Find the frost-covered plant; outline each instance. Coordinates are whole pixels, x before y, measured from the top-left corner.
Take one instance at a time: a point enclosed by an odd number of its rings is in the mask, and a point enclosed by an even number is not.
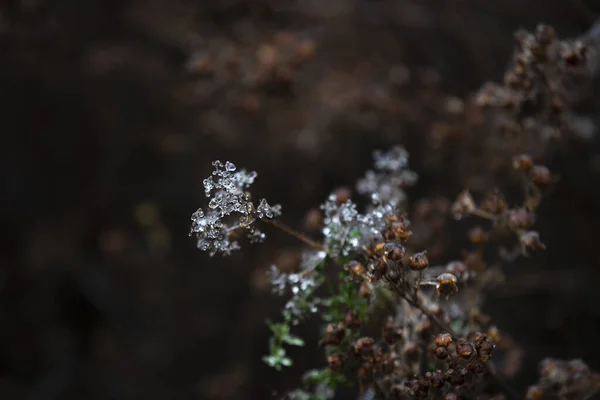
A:
[[[208,251],[212,256],[219,252],[228,255],[240,247],[235,237],[239,231],[244,230],[250,242],[262,242],[265,238],[265,234],[256,228],[255,223],[258,220],[270,219],[281,215],[281,205],[270,206],[264,197],[255,207],[248,189],[253,184],[257,175],[256,171],[248,172],[244,170],[236,171],[236,166],[230,162],[223,163],[217,160],[212,163],[214,169],[211,176],[207,177],[203,182],[206,196],[210,198],[207,210],[199,209],[191,216],[192,223],[190,235],[196,235],[198,248],[204,251]]]
[[[270,223],[310,245],[295,272],[282,272],[274,264],[270,270],[273,294],[289,296],[279,322],[267,321],[271,334],[268,353],[262,359],[277,371],[292,364],[285,346],[304,346],[304,341],[292,333],[293,327],[312,315],[317,315],[323,320],[321,345],[327,365],[304,373],[302,388],[287,393],[284,398],[291,400],[321,400],[332,398],[338,385],[358,383],[361,399],[482,399],[516,398],[503,380],[517,369],[519,351],[509,337],[498,329],[480,310],[483,290],[501,276],[500,265],[519,255],[530,255],[545,248],[537,232],[531,229],[535,222],[535,212],[544,193],[554,182],[547,166],[536,163],[530,154],[516,153],[507,167],[518,175],[525,188],[523,204],[510,206],[500,190],[495,190],[479,203],[467,189],[443,212],[458,219],[468,217],[483,218],[490,226],[489,231],[477,225],[467,234],[475,251],[466,251],[463,259],[431,266],[427,250],[410,248],[411,224],[407,212],[405,187],[416,183],[417,175],[408,168],[408,152],[397,145],[388,152],[374,151],[374,168],[357,182],[356,191],[370,200],[363,211],[347,196],[339,192],[331,194],[321,206],[323,221],[321,241],[315,241],[275,220],[280,214],[280,206],[271,207],[263,198],[255,208],[248,191],[257,173],[237,172],[234,164],[215,162],[213,176],[204,180],[205,192],[210,199],[208,211],[198,210],[192,217],[192,232],[198,238],[198,247],[209,252],[228,254],[240,246],[234,238],[239,230],[245,230],[253,241],[265,239],[255,225],[261,221]],[[532,400],[555,396],[562,398],[586,398],[600,389],[600,378],[579,361],[567,363],[549,359],[542,366],[542,379],[528,391],[527,398]],[[526,70],[546,61],[548,29],[538,28],[537,37],[527,36],[525,55],[534,54],[533,65],[528,57],[516,57],[515,77],[507,82],[518,92]],[[506,242],[508,232],[516,241],[516,251],[510,258],[505,254],[488,267],[483,259],[495,241]],[[577,45],[575,54],[560,52],[566,63],[582,61],[585,51]],[[381,320],[380,335],[367,336],[365,327]],[[532,118],[542,120],[547,113],[539,109]],[[497,104],[489,99],[481,107]]]

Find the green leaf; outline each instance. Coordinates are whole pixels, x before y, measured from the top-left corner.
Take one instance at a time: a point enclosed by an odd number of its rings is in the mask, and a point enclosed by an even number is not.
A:
[[[280,359],[280,364],[284,366],[288,367],[292,365],[292,361],[291,359],[287,357],[284,357]]]
[[[282,338],[283,342],[284,342],[290,345],[297,346],[304,346],[305,343],[304,342],[301,338],[288,334]]]

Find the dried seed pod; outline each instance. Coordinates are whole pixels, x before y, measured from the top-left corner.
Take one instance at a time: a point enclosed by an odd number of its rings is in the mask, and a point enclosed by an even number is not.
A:
[[[365,269],[363,265],[359,262],[354,260],[352,260],[343,268],[345,269],[351,273],[353,279],[360,280],[364,278],[365,276]]]
[[[401,261],[405,254],[407,250],[403,246],[398,243],[388,242],[383,248],[383,254],[389,259],[393,261]]]
[[[384,246],[388,243],[384,242],[378,242],[371,246],[370,253],[380,256],[384,255]]]
[[[475,346],[471,343],[463,339],[459,339],[456,344],[456,351],[458,355],[462,358],[466,359],[470,359],[476,354],[476,350]]]
[[[434,355],[436,359],[440,360],[444,360],[448,358],[449,356],[448,350],[444,347],[436,347],[434,350]]]
[[[436,288],[438,295],[444,295],[448,296],[452,292],[458,292],[458,288],[456,284],[457,280],[456,276],[450,273],[443,273],[436,278],[437,283],[436,284]]]
[[[387,261],[385,259],[381,258],[372,262],[369,267],[371,280],[376,281],[380,280],[387,271],[388,269]]]
[[[445,377],[443,372],[439,369],[436,370],[432,372],[427,372],[426,376],[429,380],[430,383],[432,387],[441,387],[444,385],[445,381]]]
[[[391,282],[395,284],[399,282],[401,278],[401,274],[397,264],[396,264],[389,268],[386,275],[386,278]]]
[[[426,269],[429,265],[429,260],[427,256],[427,251],[423,251],[418,253],[417,253],[409,257],[409,267],[413,270],[422,270]]]
[[[374,339],[369,337],[362,337],[357,340],[354,344],[354,351],[356,355],[364,357],[370,355],[373,351]]]
[[[390,231],[393,232],[394,238],[397,240],[407,240],[412,234],[409,228],[410,226],[409,221],[403,218],[397,220],[390,223],[389,228]]]
[[[437,335],[434,339],[436,346],[441,347],[445,347],[449,346],[452,342],[452,336],[448,333],[442,333]]]
[[[494,343],[489,339],[486,336],[480,343],[476,343],[476,347],[478,355],[479,360],[484,362],[488,361],[492,358],[492,354],[495,347]]]

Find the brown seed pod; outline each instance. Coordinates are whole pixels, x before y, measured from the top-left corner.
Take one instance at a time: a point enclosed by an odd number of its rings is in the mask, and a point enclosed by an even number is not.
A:
[[[437,347],[445,347],[449,346],[452,342],[452,336],[448,333],[441,333],[434,337],[434,341]]]
[[[393,261],[401,261],[405,254],[407,250],[403,246],[398,243],[388,242],[383,247],[383,254],[389,259]]]
[[[443,273],[436,278],[437,283],[436,288],[438,295],[444,295],[448,296],[451,292],[458,292],[457,279],[453,274],[449,273]]]
[[[369,337],[362,337],[357,340],[354,344],[354,350],[355,354],[364,357],[370,355],[373,351],[374,339]]]
[[[442,347],[436,347],[434,350],[434,355],[436,359],[443,360],[447,359],[449,356],[448,350],[446,348]]]
[[[429,260],[427,256],[427,251],[423,251],[418,253],[417,253],[409,257],[409,267],[413,270],[422,270],[426,269],[429,265]]]
[[[463,339],[459,339],[456,344],[456,351],[457,353],[461,358],[468,359],[472,358],[476,353],[476,349],[474,345],[471,343]]]

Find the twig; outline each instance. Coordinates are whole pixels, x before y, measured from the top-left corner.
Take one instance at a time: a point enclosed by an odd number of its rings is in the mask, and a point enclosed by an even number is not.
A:
[[[316,250],[321,250],[322,246],[317,242],[311,239],[304,234],[292,228],[277,220],[266,220],[262,220],[262,221],[271,225],[277,228],[298,239]]]

